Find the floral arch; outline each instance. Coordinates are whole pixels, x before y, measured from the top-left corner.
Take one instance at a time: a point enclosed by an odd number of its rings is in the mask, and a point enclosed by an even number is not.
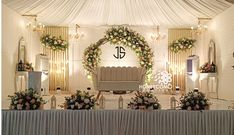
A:
[[[138,33],[132,30],[127,27],[121,26],[114,26],[116,27],[109,28],[106,32],[103,38],[92,44],[88,47],[85,49],[83,59],[83,65],[86,71],[88,76],[91,77],[91,74],[101,61],[100,57],[101,53],[101,49],[99,48],[100,46],[105,44],[105,43],[109,42],[112,44],[122,44],[127,47],[130,47],[136,54],[139,60],[139,62],[140,66],[145,68],[147,70],[146,75],[147,73],[147,81],[150,81],[152,75],[153,59],[152,61],[153,55],[153,54],[148,44],[143,36],[142,36]]]

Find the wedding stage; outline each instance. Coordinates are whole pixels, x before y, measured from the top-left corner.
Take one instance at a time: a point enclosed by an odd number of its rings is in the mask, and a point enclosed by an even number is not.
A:
[[[168,135],[230,135],[234,134],[234,111],[228,110],[193,111],[159,110],[160,111],[126,110],[75,110],[77,111],[69,110],[46,110],[24,111],[2,110],[2,134],[7,135],[24,135],[28,134],[35,135],[80,135],[159,135],[163,134]]]

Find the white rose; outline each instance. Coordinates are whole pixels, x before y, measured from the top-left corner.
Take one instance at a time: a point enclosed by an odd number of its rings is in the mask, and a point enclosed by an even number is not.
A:
[[[144,97],[144,100],[146,101],[150,100],[146,97]]]
[[[87,109],[91,106],[88,105],[86,105],[85,108]]]
[[[149,103],[154,103],[156,101],[152,98],[149,98],[148,102],[149,100]]]
[[[79,109],[82,108],[83,105],[82,104],[78,104],[78,107]]]
[[[34,103],[33,108],[36,109],[37,105],[35,104]]]
[[[150,106],[146,109],[153,110],[153,106]]]
[[[192,108],[190,106],[186,109],[188,110],[192,110]]]
[[[86,104],[90,102],[90,100],[86,98],[85,100],[84,98],[84,103],[86,103]]]
[[[142,103],[144,101],[140,98],[138,98],[137,101],[138,103]]]
[[[186,106],[189,106],[191,104],[188,102],[186,102]]]

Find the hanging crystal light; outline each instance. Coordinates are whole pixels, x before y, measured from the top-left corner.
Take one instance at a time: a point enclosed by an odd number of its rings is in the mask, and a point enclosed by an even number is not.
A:
[[[194,34],[199,35],[204,32],[208,29],[208,24],[211,19],[212,18],[198,18],[198,25],[194,27],[193,26],[191,27],[192,33],[196,33]]]
[[[83,33],[78,31],[78,30],[80,27],[77,23],[75,26],[75,32],[72,33],[72,31],[69,35],[69,37],[73,39],[78,39],[84,35]]]
[[[31,18],[33,18],[33,22],[28,22],[27,24],[27,28],[31,28],[33,31],[38,32],[43,32],[45,28],[45,25],[39,22],[37,22],[37,15],[21,15],[23,16]]]
[[[151,34],[151,39],[157,41],[165,38],[166,36],[166,34],[165,33],[161,33],[159,30],[159,26],[157,26],[156,29],[156,33]]]

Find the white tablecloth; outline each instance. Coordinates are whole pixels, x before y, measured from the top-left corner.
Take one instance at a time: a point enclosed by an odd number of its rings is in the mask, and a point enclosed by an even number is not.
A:
[[[47,110],[25,111],[16,111],[2,110],[2,134],[5,135],[234,135],[234,111],[226,110],[220,111],[216,110],[208,111],[171,111],[167,110],[151,111],[118,110],[86,110],[82,111],[64,110]]]

